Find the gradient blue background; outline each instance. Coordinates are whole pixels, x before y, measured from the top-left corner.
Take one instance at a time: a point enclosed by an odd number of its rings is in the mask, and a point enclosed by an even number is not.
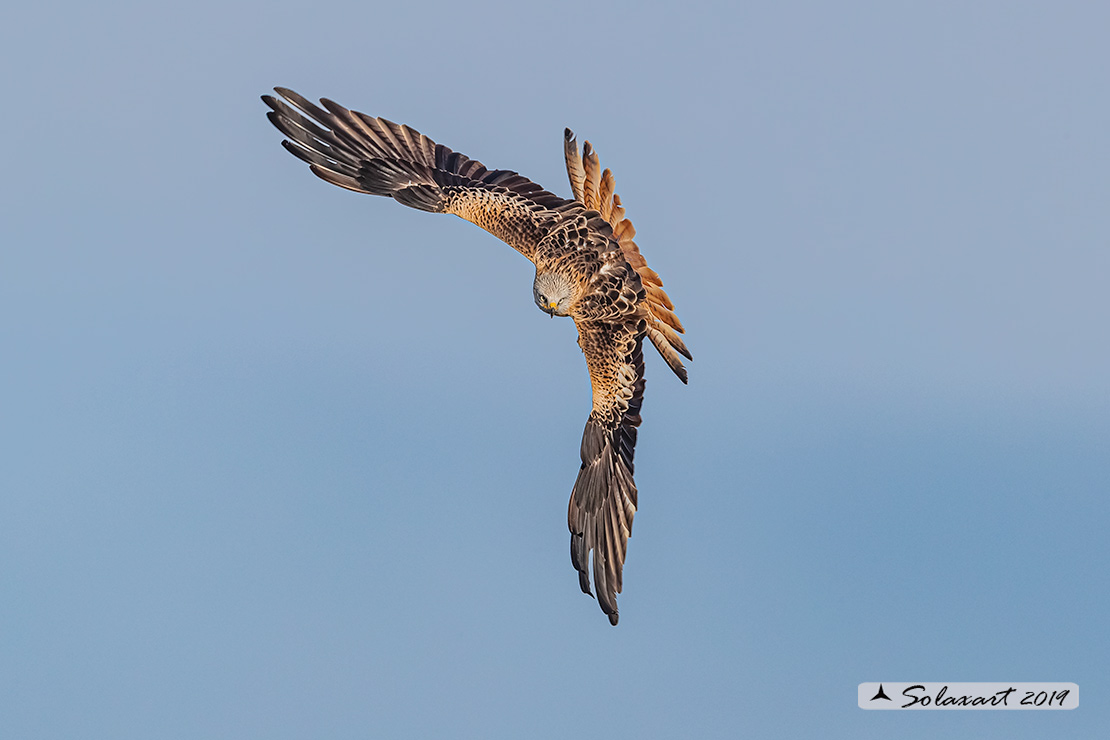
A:
[[[1110,105],[1107,90],[1109,11],[1100,3],[372,3],[108,3],[41,3],[0,10],[4,159],[0,191],[0,733],[4,738],[731,737],[912,738],[1097,738],[1110,726],[1108,528],[1110,475]],[[590,393],[571,321],[551,321],[531,303],[532,266],[478,228],[324,185],[281,149],[258,97],[276,83],[413,125],[446,145],[567,194],[560,142],[564,125],[595,143],[689,331],[692,382],[685,388],[652,356],[637,462],[640,503],[615,630],[579,591],[569,562],[565,514]],[[855,706],[857,683],[880,680],[1078,682],[1082,706],[1073,712],[866,713]]]

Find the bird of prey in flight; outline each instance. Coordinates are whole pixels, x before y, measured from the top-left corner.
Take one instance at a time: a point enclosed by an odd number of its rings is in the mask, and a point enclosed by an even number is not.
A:
[[[482,164],[433,141],[409,127],[349,110],[325,98],[318,106],[290,90],[276,87],[277,96],[262,96],[271,110],[267,118],[288,138],[281,144],[325,181],[356,192],[390,197],[406,206],[433,213],[454,214],[481,227],[514,248],[535,264],[534,299],[540,309],[552,316],[573,317],[592,384],[593,404],[581,442],[581,466],[571,495],[568,512],[572,559],[583,592],[591,596],[589,562],[591,551],[598,604],[614,626],[618,621],[616,594],[622,591],[622,571],[637,503],[637,490],[633,478],[633,458],[645,382],[642,346],[645,336],[684,384],[688,376],[679,356],[693,359],[678,334],[685,332],[657,274],[649,268],[633,240],[635,230],[626,218],[609,169],[600,173],[598,158],[587,141],[580,154],[573,132],[565,130],[565,157],[574,200],[559,197],[512,171],[486,169]]]

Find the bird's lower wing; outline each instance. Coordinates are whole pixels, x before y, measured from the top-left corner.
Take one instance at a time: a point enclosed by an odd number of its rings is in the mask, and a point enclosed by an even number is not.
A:
[[[325,181],[353,191],[391,197],[405,205],[425,211],[455,214],[485,229],[532,260],[535,247],[548,230],[548,223],[557,216],[586,211],[582,204],[555,196],[535,183],[509,170],[487,170],[482,164],[435,142],[409,127],[347,109],[327,99],[321,100],[322,108],[289,89],[274,88],[280,97],[265,95],[262,100],[271,108],[268,118],[288,139],[282,143],[288,151],[309,164],[312,172]]]
[[[599,604],[614,626],[618,620],[616,594],[622,591],[622,571],[637,504],[637,491],[633,478],[633,458],[645,382],[642,349],[645,320],[631,319],[623,324],[578,321],[579,343],[585,355],[593,390],[593,408],[584,430],[581,449],[582,464],[569,502],[568,523],[571,535],[571,561],[578,572],[582,591],[590,595],[589,558],[593,554],[593,579]]]

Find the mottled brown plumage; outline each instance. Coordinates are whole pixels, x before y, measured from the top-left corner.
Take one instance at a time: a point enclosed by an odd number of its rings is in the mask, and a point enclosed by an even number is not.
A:
[[[584,592],[590,594],[590,557],[599,604],[614,626],[618,620],[616,594],[622,590],[622,572],[637,502],[633,458],[644,387],[643,338],[648,337],[684,383],[687,373],[677,355],[691,356],[677,334],[683,331],[657,274],[649,268],[632,239],[635,233],[614,190],[610,170],[601,171],[588,141],[581,156],[569,128],[565,137],[565,155],[575,200],[562,199],[512,171],[494,170],[434,142],[409,127],[349,110],[326,99],[318,106],[285,88],[274,88],[280,97],[263,96],[270,121],[289,138],[281,143],[323,180],[353,191],[390,197],[405,205],[429,212],[454,214],[477,225],[509,244],[536,265],[536,303],[548,314],[573,317],[592,382],[593,406],[583,434],[580,469],[568,507],[572,561]]]
[[[636,232],[630,220],[626,218],[620,197],[615,192],[615,181],[609,168],[600,173],[599,158],[587,140],[580,155],[574,134],[568,127],[564,137],[564,150],[568,173],[575,198],[588,208],[597,211],[609,224],[627,262],[640,276],[646,294],[645,307],[649,314],[646,333],[661,355],[678,377],[685,383],[688,375],[679,355],[692,359],[691,355],[678,334],[684,333],[684,328],[673,311],[674,305],[663,289],[663,283],[658,274],[648,266],[633,238]]]

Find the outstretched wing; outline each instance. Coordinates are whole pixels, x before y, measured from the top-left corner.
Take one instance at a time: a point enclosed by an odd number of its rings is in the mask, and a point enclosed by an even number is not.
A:
[[[275,88],[280,98],[268,95],[261,98],[272,109],[267,118],[289,138],[282,143],[288,151],[309,164],[312,172],[325,181],[353,191],[392,197],[404,205],[430,212],[454,214],[482,227],[531,259],[537,244],[546,233],[553,218],[568,212],[584,213],[584,205],[555,196],[535,183],[509,170],[487,170],[482,164],[435,142],[409,127],[343,108],[330,100],[321,100],[323,109],[289,89]]]
[[[622,590],[622,571],[637,504],[637,491],[633,478],[633,459],[645,383],[642,344],[646,320],[631,319],[623,323],[577,321],[580,345],[585,355],[593,391],[593,408],[584,430],[581,449],[582,464],[569,502],[568,523],[571,535],[571,560],[579,575],[581,590],[590,595],[589,557],[593,553],[593,578],[599,604],[614,626],[618,621],[616,594]]]
[[[588,209],[597,211],[612,226],[614,240],[619,244],[625,260],[640,276],[646,295],[645,306],[651,315],[647,327],[647,335],[670,367],[683,382],[687,382],[687,372],[679,356],[693,358],[679,335],[685,329],[673,311],[674,305],[663,289],[663,282],[657,273],[649,267],[634,240],[636,231],[630,220],[626,218],[620,197],[615,192],[615,182],[610,169],[601,170],[598,157],[589,141],[585,142],[580,154],[574,134],[568,127],[565,131],[564,150],[567,169],[574,197]]]

